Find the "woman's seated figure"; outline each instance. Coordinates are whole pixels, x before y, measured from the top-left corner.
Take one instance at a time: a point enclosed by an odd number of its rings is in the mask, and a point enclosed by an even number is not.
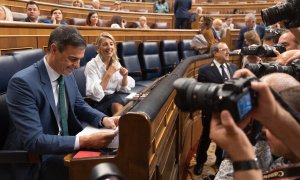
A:
[[[83,0],[73,0],[72,5],[74,7],[80,7],[84,8],[84,4]]]
[[[169,6],[167,2],[164,1],[166,0],[158,0],[155,4],[155,12],[160,13],[169,13],[170,9],[169,11]]]
[[[86,21],[86,25],[88,26],[97,27],[97,26],[99,19],[98,13],[95,11],[91,11],[87,16]]]
[[[51,20],[45,20],[44,23],[52,24],[56,24],[69,25],[64,21],[63,20],[63,14],[62,10],[55,8],[56,9],[52,9],[51,12]]]
[[[97,109],[105,113],[109,116],[114,115],[122,109],[125,104],[120,95],[119,92],[129,92],[135,85],[135,80],[128,75],[128,71],[126,68],[122,67],[118,60],[116,53],[116,43],[114,37],[108,33],[104,32],[97,39],[96,43],[98,55],[87,63],[85,70],[86,82],[86,95],[94,101],[93,106]]]
[[[111,28],[125,28],[126,22],[123,18],[122,20],[122,17],[118,15],[114,15],[113,17],[112,15],[111,22]]]

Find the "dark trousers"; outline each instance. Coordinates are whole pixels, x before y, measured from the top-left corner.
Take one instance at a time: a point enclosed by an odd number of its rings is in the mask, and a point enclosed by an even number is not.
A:
[[[202,115],[202,122],[203,130],[202,135],[199,142],[196,156],[196,160],[198,167],[199,165],[203,166],[207,159],[207,151],[209,147],[211,141],[209,137],[210,129],[210,123],[211,115]],[[223,150],[217,146],[216,153],[215,151],[216,157],[216,165],[219,166],[222,160],[223,152]]]
[[[188,25],[189,19],[187,18],[176,18],[175,27],[177,29],[188,29]]]

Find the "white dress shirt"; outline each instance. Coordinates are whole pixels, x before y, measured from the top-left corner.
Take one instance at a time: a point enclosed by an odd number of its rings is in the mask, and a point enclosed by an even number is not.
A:
[[[58,107],[58,100],[59,88],[58,79],[60,75],[49,65],[45,57],[46,57],[45,55],[44,59],[44,63],[48,74],[50,79],[53,93],[56,107]],[[58,116],[57,123],[58,126],[59,130],[58,136],[62,134],[62,128],[60,116],[60,113],[58,113],[57,118]],[[74,150],[80,149],[79,148],[79,136],[76,136],[76,138],[74,144]],[[65,97],[67,97],[66,95]],[[66,102],[68,102],[67,100]]]
[[[221,65],[219,62],[214,59],[215,60],[213,60],[215,64],[218,69],[221,76],[223,76],[222,72],[222,68],[220,67]],[[224,70],[227,76],[227,78],[228,76],[230,80],[231,77],[228,67],[226,63],[224,63]]]
[[[128,81],[127,86],[122,86],[122,83],[123,77],[118,70],[113,74],[109,80],[109,81],[105,90],[102,89],[101,83],[104,75],[106,71],[106,66],[101,59],[99,55],[96,56],[96,57],[89,61],[86,65],[85,71],[86,81],[86,95],[90,98],[98,102],[102,100],[106,93],[107,94],[112,94],[119,91],[124,92],[128,92],[132,89],[131,88],[135,87],[135,81],[132,77],[128,76]],[[118,61],[118,65],[120,69],[121,65]]]

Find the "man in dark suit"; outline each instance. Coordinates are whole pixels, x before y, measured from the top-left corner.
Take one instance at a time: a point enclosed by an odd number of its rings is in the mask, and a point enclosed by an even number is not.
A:
[[[244,35],[244,33],[251,30],[255,30],[258,34],[260,37],[260,39],[262,39],[265,33],[265,28],[259,25],[256,25],[256,18],[254,14],[253,13],[249,13],[245,15],[245,22],[246,26],[241,28],[240,31],[237,44],[237,49],[241,49],[243,47],[247,46],[245,42]]]
[[[178,29],[186,29],[188,28],[188,24],[190,17],[189,9],[190,10],[192,6],[192,4],[191,0],[175,0],[173,7],[174,6],[175,19],[176,17],[175,28]]]
[[[198,81],[201,82],[214,83],[221,84],[232,77],[233,73],[238,69],[236,65],[228,62],[229,58],[229,49],[226,43],[221,42],[211,45],[211,53],[214,58],[211,63],[204,65],[199,69],[198,74]],[[198,146],[196,159],[197,163],[194,169],[194,173],[199,176],[202,172],[204,163],[207,159],[207,151],[210,144],[209,131],[210,127],[211,111],[202,111],[202,122],[203,130],[201,138]],[[216,160],[216,165],[219,165],[222,159],[222,150],[217,147],[216,152],[217,159]]]
[[[39,7],[37,3],[33,1],[29,1],[28,3],[27,1],[26,8],[27,17],[23,20],[26,22],[29,22],[40,23],[43,21],[39,20],[39,18],[40,12]]]
[[[84,55],[86,44],[85,40],[80,34],[78,30],[70,26],[57,27],[51,34],[48,43],[48,53],[44,58],[27,68],[18,72],[10,80],[7,91],[7,102],[11,120],[9,134],[3,149],[10,150],[27,150],[41,155],[41,163],[35,166],[17,165],[12,165],[8,175],[7,179],[45,179],[68,179],[68,169],[64,166],[63,161],[64,155],[78,149],[98,149],[107,145],[114,137],[114,133],[96,133],[89,135],[77,135],[84,127],[83,122],[95,127],[100,127],[115,128],[118,123],[119,117],[108,117],[104,114],[90,107],[84,100],[80,94],[72,71],[80,66],[80,60]],[[19,178],[12,177],[19,174]]]

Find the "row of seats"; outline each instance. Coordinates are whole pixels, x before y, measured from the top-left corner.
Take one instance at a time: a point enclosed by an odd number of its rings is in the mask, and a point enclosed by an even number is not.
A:
[[[1,73],[0,80],[0,112],[1,116],[0,121],[0,149],[2,149],[5,140],[7,136],[9,124],[9,116],[7,107],[6,102],[6,96],[7,86],[10,79],[15,73],[27,67],[41,59],[45,54],[43,50],[41,49],[29,49],[31,50],[26,50],[13,52],[8,55],[2,56],[0,56],[0,75]]]
[[[135,42],[124,42],[118,43],[117,49],[121,64],[128,69],[129,73],[136,81],[136,85],[135,92],[141,91],[155,79],[173,70],[180,60],[198,54],[190,48],[190,40],[184,40],[179,42],[178,46],[175,40],[165,40],[160,42],[159,48],[157,42],[147,42],[141,43],[137,48]],[[0,56],[0,112],[1,116],[0,123],[0,149],[2,147],[6,137],[9,124],[9,116],[6,103],[6,93],[9,80],[15,73],[31,65],[44,57],[45,53],[42,49],[32,49],[28,50],[16,51],[4,56]],[[84,57],[81,61],[81,67],[73,71],[81,94],[85,98],[85,90],[86,82],[85,80],[84,69],[87,62],[97,55],[96,48],[93,44],[88,44],[85,53]]]

